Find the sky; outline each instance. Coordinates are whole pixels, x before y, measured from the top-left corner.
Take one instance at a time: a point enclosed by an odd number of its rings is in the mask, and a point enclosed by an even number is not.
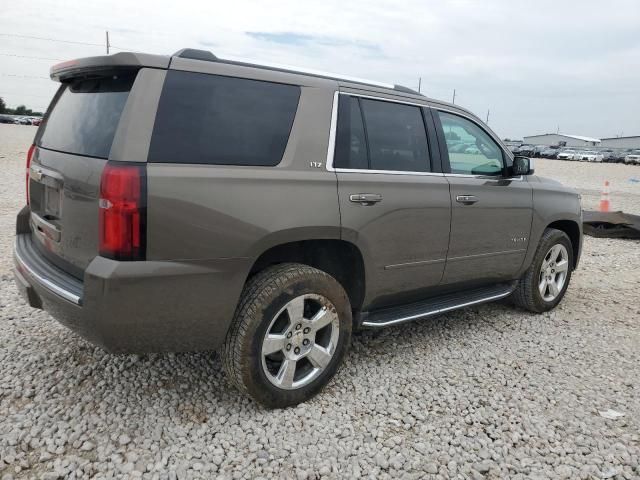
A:
[[[0,0],[0,95],[11,108],[23,103],[34,110],[45,110],[57,86],[48,78],[49,66],[63,60],[105,54],[105,30],[109,30],[113,53],[127,49],[168,55],[184,47],[207,49],[220,57],[242,57],[255,61],[293,65],[417,88],[420,77],[422,94],[450,102],[455,88],[456,102],[485,119],[489,110],[489,126],[504,139],[557,131],[600,138],[622,135],[640,135],[640,0],[483,0],[350,0],[286,0],[254,1],[184,0],[180,1],[148,0],[125,1],[115,0]]]

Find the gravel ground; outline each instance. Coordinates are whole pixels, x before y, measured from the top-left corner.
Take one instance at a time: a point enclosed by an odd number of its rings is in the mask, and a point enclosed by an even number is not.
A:
[[[23,204],[24,155],[35,130],[31,127],[0,125],[0,165],[3,173],[0,194],[0,478],[310,478],[585,478],[640,479],[640,303],[639,284],[640,250],[637,242],[586,238],[582,262],[564,300],[556,310],[543,315],[528,314],[501,303],[464,309],[431,320],[356,335],[344,367],[324,392],[303,406],[277,411],[266,411],[233,390],[223,376],[219,359],[213,353],[124,356],[108,355],[61,327],[45,313],[28,308],[17,295],[10,272],[14,214]],[[613,207],[640,214],[640,184],[627,183],[628,177],[640,177],[640,168],[620,165],[598,165],[538,160],[538,172],[581,189],[587,208],[595,206],[603,179],[611,180]],[[625,415],[612,421],[598,414],[610,408]]]

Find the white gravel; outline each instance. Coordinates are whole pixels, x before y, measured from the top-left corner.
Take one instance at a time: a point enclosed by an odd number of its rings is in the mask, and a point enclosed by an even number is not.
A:
[[[222,374],[220,360],[212,353],[135,356],[117,356],[104,353],[63,328],[45,313],[28,308],[18,296],[10,272],[14,215],[24,202],[24,155],[35,131],[33,127],[0,125],[0,325],[0,478],[300,478],[554,478],[640,478],[640,250],[637,242],[586,238],[582,263],[561,306],[546,315],[532,315],[501,303],[469,308],[433,319],[381,331],[356,335],[344,367],[324,392],[304,405],[280,411],[265,411],[231,388]],[[595,206],[602,180],[611,180],[613,205],[640,214],[640,184],[627,184],[627,178],[640,176],[640,167],[537,161],[539,174],[555,177],[584,191],[586,207]],[[611,421],[598,413],[609,409],[625,414]]]

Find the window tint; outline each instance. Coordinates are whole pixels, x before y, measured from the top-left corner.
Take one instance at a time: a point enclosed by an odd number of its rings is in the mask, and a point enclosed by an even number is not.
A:
[[[149,161],[171,163],[197,163],[235,165],[274,166],[281,161],[289,136],[300,96],[300,88],[296,86],[222,76],[176,71],[169,71],[162,92],[150,147]]]
[[[430,166],[428,154],[427,137],[420,107],[396,103],[366,99],[360,99],[368,141],[370,161],[370,169],[377,170],[413,171],[421,172],[428,171]]]
[[[364,169],[368,169],[368,162],[366,140],[358,98],[340,95],[337,124],[335,157],[334,158],[334,167],[339,168]]]
[[[45,148],[76,154],[106,158],[108,157],[118,124],[132,85],[135,75],[116,75],[102,78],[75,81],[62,87],[55,103],[46,119],[39,145]]]
[[[502,173],[503,163],[501,150],[497,144],[487,133],[474,123],[462,117],[444,112],[438,112],[444,133],[448,151],[451,173],[482,175],[498,175]]]

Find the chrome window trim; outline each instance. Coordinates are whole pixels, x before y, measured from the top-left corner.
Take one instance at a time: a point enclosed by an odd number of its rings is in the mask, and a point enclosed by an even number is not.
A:
[[[484,180],[496,180],[523,181],[524,177],[521,175],[517,177],[491,176],[493,175],[483,175],[463,174],[445,173],[444,176],[447,177],[470,178],[474,178]]]
[[[340,93],[337,89],[334,93],[333,100],[331,116],[330,127],[327,156],[325,165],[328,171],[337,171],[333,167],[334,156],[335,152],[336,133],[337,127],[337,114],[339,99],[339,95]]]
[[[341,95],[352,96],[362,98],[375,100],[380,101],[385,101],[395,103],[403,104],[425,108],[429,108],[429,105],[426,103],[419,103],[402,100],[375,96],[363,94],[347,92],[337,92]]]
[[[326,165],[326,170],[338,173],[366,173],[379,174],[402,175],[425,176],[434,176],[445,177],[449,176],[484,179],[489,178],[497,178],[492,176],[482,175],[460,174],[433,172],[403,171],[361,169],[333,168],[335,149],[339,96],[342,95],[403,104],[425,108],[430,108],[444,111],[461,116],[477,124],[476,120],[469,116],[457,111],[432,106],[427,103],[418,103],[363,94],[347,92],[342,92],[336,89],[333,98]],[[500,149],[504,152],[504,149],[500,141],[496,141],[496,137],[478,125],[486,133],[497,143]],[[523,180],[522,176],[509,179],[512,180]]]
[[[404,171],[382,170],[356,169],[335,168],[331,170],[338,173],[362,173],[379,174],[402,175],[425,176],[437,176],[441,177],[445,174],[438,172],[422,172]]]
[[[326,170],[341,173],[368,173],[379,174],[402,175],[427,176],[443,176],[443,173],[435,172],[404,171],[384,170],[360,169],[334,168],[333,165],[335,150],[335,145],[337,129],[337,120],[339,97],[341,95],[364,98],[403,104],[420,107],[429,107],[427,105],[386,98],[339,91],[338,89],[334,93],[331,117],[327,156],[326,163]]]

